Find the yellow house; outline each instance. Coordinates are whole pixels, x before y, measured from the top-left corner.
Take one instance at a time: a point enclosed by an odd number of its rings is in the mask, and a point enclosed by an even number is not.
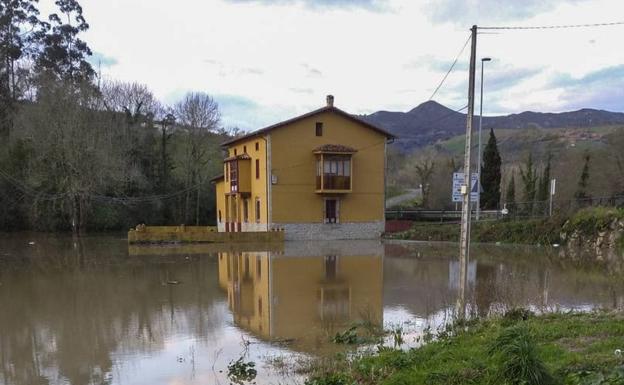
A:
[[[248,252],[226,251],[218,253],[218,270],[220,287],[227,294],[228,304],[235,324],[261,338],[269,340],[291,341],[291,347],[300,351],[331,348],[328,337],[356,323],[365,321],[376,326],[383,325],[383,245],[377,241],[367,240],[355,245],[346,241],[325,242],[321,245],[304,242],[290,242],[283,252]]]
[[[380,237],[385,228],[385,172],[386,146],[394,137],[389,133],[335,107],[333,96],[328,95],[326,106],[303,115],[270,126],[231,140],[223,144],[228,156],[224,159],[224,174],[212,180],[216,183],[217,222],[219,231],[261,231],[284,230],[286,240],[317,239],[367,239]]]

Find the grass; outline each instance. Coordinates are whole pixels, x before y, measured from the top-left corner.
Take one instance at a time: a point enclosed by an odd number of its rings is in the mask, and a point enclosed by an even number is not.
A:
[[[307,381],[308,385],[382,384],[387,385],[436,384],[624,384],[624,357],[615,353],[617,349],[624,349],[624,318],[623,314],[602,312],[581,314],[572,313],[535,316],[528,312],[518,312],[514,315],[500,318],[477,321],[467,325],[453,327],[452,331],[419,348],[406,351],[385,348],[374,354],[364,354],[343,365],[333,365],[333,371],[320,368]]]
[[[471,237],[474,242],[493,243],[497,242],[506,243],[539,244],[547,244],[560,243],[560,232],[563,220],[557,218],[549,219],[509,220],[476,222],[472,223]],[[419,223],[415,223],[411,230],[389,236],[395,239],[405,239],[427,241],[458,241],[459,235],[459,224]]]
[[[595,236],[600,232],[608,229],[613,221],[619,219],[624,219],[624,208],[592,207],[594,208],[587,208],[577,211],[563,227],[563,231],[570,232],[578,230],[583,234],[591,236]]]
[[[569,217],[558,217],[534,219],[486,221],[472,223],[471,237],[475,242],[488,243],[500,242],[505,243],[538,244],[544,245],[558,243],[562,243],[561,232],[569,234],[577,230],[583,238],[588,240],[596,237],[598,233],[609,229],[613,222],[618,219],[624,219],[624,208],[592,207],[579,210]],[[444,224],[423,222],[414,224],[412,228],[404,232],[390,235],[389,238],[428,241],[458,241],[459,235],[459,224]],[[624,250],[624,234],[617,239],[617,248]]]

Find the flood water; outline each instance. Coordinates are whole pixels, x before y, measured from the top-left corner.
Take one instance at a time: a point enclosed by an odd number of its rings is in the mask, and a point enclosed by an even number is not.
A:
[[[357,322],[404,330],[406,346],[415,346],[425,328],[435,329],[452,318],[458,287],[457,245],[444,243],[383,243],[374,241],[286,243],[277,247],[258,245],[223,246],[203,245],[129,247],[124,237],[92,236],[73,241],[72,237],[16,234],[0,235],[0,384],[176,384],[228,384],[227,365],[240,357],[256,363],[258,384],[302,383],[304,378],[284,369],[282,364],[335,353],[344,347],[330,343],[331,336]],[[473,247],[468,272],[468,306],[473,315],[483,316],[517,306],[532,307],[535,311],[578,310],[624,307],[624,285],[622,262],[586,263],[559,257],[559,251],[537,247],[484,245]]]

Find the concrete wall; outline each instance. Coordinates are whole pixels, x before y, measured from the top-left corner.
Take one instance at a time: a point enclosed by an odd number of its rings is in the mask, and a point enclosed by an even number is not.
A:
[[[361,239],[379,239],[384,231],[384,220],[373,222],[362,222],[334,224],[314,223],[278,223],[273,225],[273,228],[283,229],[285,234],[285,240],[338,240]]]
[[[281,231],[259,232],[217,232],[217,228],[211,227],[180,226],[176,227],[171,226],[163,227],[154,226],[146,227],[144,226],[128,232],[128,239],[129,243],[151,243],[174,242],[201,242],[224,243],[253,242],[284,242],[284,233]]]

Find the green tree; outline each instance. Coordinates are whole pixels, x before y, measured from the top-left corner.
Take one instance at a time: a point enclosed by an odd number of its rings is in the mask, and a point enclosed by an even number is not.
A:
[[[35,5],[38,0],[0,0],[0,123],[0,131],[8,132],[12,126],[16,103],[22,93],[22,81],[27,71],[23,62],[27,58],[33,53],[37,34],[44,25],[38,18],[39,12]]]
[[[589,172],[590,156],[589,152],[583,155],[584,160],[584,164],[579,180],[577,190],[574,195],[575,199],[578,201],[583,201],[592,198],[588,192]]]
[[[537,200],[543,202],[549,199],[550,186],[551,172],[552,154],[548,154],[547,158],[547,162],[542,173],[539,181],[539,185],[537,193]]]
[[[500,202],[501,194],[500,188],[501,178],[501,159],[497,144],[497,140],[493,130],[491,128],[489,139],[483,154],[483,164],[481,170],[481,181],[482,190],[480,199],[481,208],[489,210],[497,209]]]
[[[507,208],[510,212],[514,210],[516,201],[515,186],[515,173],[513,170],[508,184],[506,192],[505,202]]]
[[[79,38],[79,34],[88,30],[89,26],[84,17],[82,8],[76,0],[56,0],[55,3],[58,7],[61,15],[54,13],[49,16],[50,24],[47,31],[42,38],[42,49],[37,58],[37,65],[41,71],[50,72],[63,79],[75,82],[91,81],[96,72],[85,58],[93,54],[85,41]]]
[[[538,179],[537,171],[534,165],[533,158],[532,154],[530,152],[525,162],[524,167],[520,167],[520,174],[522,181],[524,189],[524,194],[523,199],[529,209],[531,209],[536,196],[537,179]]]

